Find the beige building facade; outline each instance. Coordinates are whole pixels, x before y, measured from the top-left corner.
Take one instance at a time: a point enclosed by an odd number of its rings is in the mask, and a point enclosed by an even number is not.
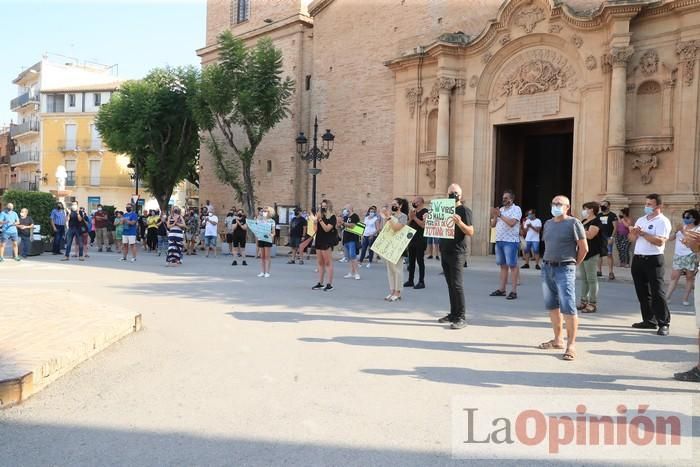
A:
[[[548,216],[550,198],[561,193],[571,196],[575,213],[584,201],[609,199],[615,209],[630,205],[633,215],[639,213],[646,193],[662,193],[672,220],[677,221],[681,212],[699,201],[700,165],[699,111],[700,0],[678,0],[663,2],[623,2],[527,0],[490,1],[444,0],[377,1],[317,0],[307,5],[298,1],[250,1],[245,22],[235,15],[240,1],[208,1],[207,47],[199,51],[205,65],[216,58],[216,34],[227,27],[251,43],[264,34],[272,38],[285,54],[285,71],[298,82],[291,118],[276,128],[259,151],[256,181],[260,202],[307,206],[310,198],[306,164],[295,155],[294,138],[298,130],[308,133],[314,116],[337,136],[331,159],[322,162],[318,194],[339,204],[352,203],[358,211],[388,202],[393,196],[441,197],[452,180],[462,185],[466,204],[473,208],[476,231],[474,253],[487,252],[489,207],[497,204],[503,189],[514,188],[518,204]],[[234,202],[215,177],[204,155],[200,196],[217,204]]]

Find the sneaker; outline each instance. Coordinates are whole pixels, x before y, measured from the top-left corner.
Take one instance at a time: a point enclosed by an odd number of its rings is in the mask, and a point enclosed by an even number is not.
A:
[[[247,262],[245,260],[243,261],[242,262],[242,266],[247,266]]]
[[[112,251],[111,247],[110,249],[109,247],[106,251],[109,253],[113,252]]]
[[[313,285],[312,290],[319,290],[324,288],[323,284],[319,282],[314,287]]]
[[[127,260],[127,258],[123,257],[121,258],[120,259],[121,262],[126,262]]]
[[[457,320],[452,322],[451,327],[453,329],[462,329],[466,327],[467,325],[467,323],[465,319],[461,318]]]
[[[521,269],[528,269],[530,268],[529,264],[525,264],[521,266]]]
[[[448,314],[448,315],[445,316],[439,319],[438,318],[438,323],[440,323],[442,324],[450,322],[450,324],[453,320],[452,316]]]
[[[349,273],[343,276],[346,279],[351,279],[355,276],[351,273]]]
[[[409,280],[403,283],[403,287],[414,287],[414,285],[413,281]]]
[[[602,277],[602,272],[597,272],[596,275],[598,277]]]
[[[347,261],[347,259],[348,258],[344,257],[340,259],[339,262],[344,263],[348,262]]]
[[[270,273],[265,273],[264,276],[264,278],[268,278],[270,277]]]
[[[261,272],[256,276],[261,278],[264,277],[265,273]]]
[[[290,260],[286,263],[289,264],[295,264],[295,261],[294,260]]]
[[[691,369],[691,370],[684,372],[674,374],[674,378],[679,381],[696,382],[700,382],[700,369],[696,366]]]
[[[327,284],[323,290],[324,292],[331,291],[335,288],[329,283],[330,284]]]
[[[414,289],[424,289],[425,287],[425,285],[423,281],[419,281],[414,287]]]
[[[102,253],[100,252],[103,252],[103,250],[104,249],[100,248],[99,247],[98,252]]]
[[[355,274],[354,277],[355,280],[360,280],[361,278],[359,274]]]
[[[656,323],[641,321],[643,322],[638,322],[633,324],[632,326],[633,328],[642,329],[654,329],[658,328]]]
[[[426,258],[428,259],[433,259],[433,256],[431,255]]]
[[[21,261],[21,257],[19,256],[17,256],[13,258],[15,259],[13,260],[17,261]]]
[[[538,263],[535,267],[536,270],[541,270],[541,267]]]
[[[434,258],[439,261],[441,259],[439,258],[441,257],[437,256]]]
[[[682,303],[684,306],[688,306],[691,304],[687,301],[683,301]]]
[[[298,264],[303,265],[304,264],[304,260],[299,260]]]
[[[371,267],[371,263],[368,263],[366,266],[367,269],[370,269]]]
[[[130,262],[131,261],[132,262],[136,262],[136,258],[131,258]]]
[[[233,260],[232,264],[230,265],[235,266],[236,266],[238,265],[236,260]]]

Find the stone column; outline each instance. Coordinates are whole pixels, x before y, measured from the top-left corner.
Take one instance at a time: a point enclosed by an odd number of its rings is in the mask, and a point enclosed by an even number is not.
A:
[[[623,205],[624,191],[623,185],[624,179],[624,165],[626,134],[626,69],[627,63],[633,52],[633,46],[613,47],[608,58],[612,69],[609,112],[609,127],[607,157],[607,196],[613,198],[619,198]]]
[[[440,77],[436,83],[439,91],[438,112],[438,119],[436,139],[436,151],[435,178],[436,176],[435,191],[435,195],[445,195],[447,187],[450,182],[448,168],[449,170],[450,114],[450,101],[452,89],[455,87],[456,80],[452,78]]]

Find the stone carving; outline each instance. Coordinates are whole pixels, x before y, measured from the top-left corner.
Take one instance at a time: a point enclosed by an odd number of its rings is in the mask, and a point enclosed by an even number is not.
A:
[[[436,81],[433,86],[431,90],[429,100],[432,105],[437,106],[439,102],[439,91],[438,82]]]
[[[436,161],[433,159],[431,160],[424,161],[421,163],[425,164],[425,175],[428,179],[428,183],[430,188],[436,188]]]
[[[633,54],[634,49],[631,45],[626,47],[612,47],[610,55],[610,63],[612,67],[625,67],[628,61]]]
[[[528,95],[544,92],[561,90],[565,88],[572,90],[576,88],[576,76],[573,66],[569,64],[566,58],[557,51],[551,49],[543,48],[528,51],[517,56],[505,67],[495,85],[495,98],[503,96]]]
[[[462,79],[455,79],[455,83],[454,87],[456,91],[460,94],[464,94],[465,93],[466,85],[466,80]]]
[[[471,88],[475,88],[477,86],[478,82],[479,79],[477,75],[473,75],[470,79],[469,83],[469,87]]]
[[[437,85],[440,91],[450,91],[455,87],[456,81],[454,78],[443,77],[439,77],[437,80]]]
[[[583,44],[583,39],[578,35],[573,35],[571,39],[572,44],[577,48],[581,48]]]
[[[658,159],[656,155],[652,155],[646,154],[638,157],[633,160],[633,168],[639,169],[641,173],[641,182],[644,184],[650,184],[653,179],[651,174],[651,170],[658,167]]]
[[[549,27],[549,33],[556,34],[560,33],[561,32],[563,28],[561,25],[557,24],[551,24]]]
[[[661,92],[661,86],[655,81],[646,81],[640,85],[637,91],[638,94],[656,94]]]
[[[534,6],[521,9],[515,16],[514,24],[522,27],[528,34],[532,32],[537,24],[545,19],[545,14],[544,9],[538,6]]]
[[[659,58],[658,54],[655,49],[650,49],[643,53],[640,59],[639,66],[640,70],[644,75],[649,76],[657,72],[658,68]]]
[[[700,40],[690,40],[692,41],[679,42],[676,47],[676,53],[680,56],[680,61],[683,65],[682,79],[687,87],[693,84],[695,63],[697,59],[697,53],[700,46]]]
[[[503,45],[507,44],[511,39],[510,33],[506,33],[506,34],[502,36],[500,40],[500,44]]]
[[[406,97],[409,105],[410,115],[411,119],[414,118],[415,111],[418,103],[420,102],[420,98],[422,94],[422,87],[414,87],[406,89]]]
[[[482,61],[484,64],[488,63],[491,59],[493,55],[491,52],[486,52],[482,57]]]
[[[595,56],[591,55],[589,55],[585,60],[585,65],[588,70],[593,70],[597,67],[597,62]]]

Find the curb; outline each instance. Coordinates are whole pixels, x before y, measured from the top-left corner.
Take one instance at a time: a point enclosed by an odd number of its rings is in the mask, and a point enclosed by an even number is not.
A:
[[[35,390],[34,383],[34,372],[29,372],[21,376],[0,381],[0,410],[14,406],[21,403],[40,390],[41,388]],[[134,332],[139,332],[142,328],[142,314],[135,315],[131,333],[125,334],[118,339],[101,348],[96,352],[87,357],[77,364],[84,362],[99,352],[100,352],[119,340]],[[62,377],[78,364],[63,372]]]

